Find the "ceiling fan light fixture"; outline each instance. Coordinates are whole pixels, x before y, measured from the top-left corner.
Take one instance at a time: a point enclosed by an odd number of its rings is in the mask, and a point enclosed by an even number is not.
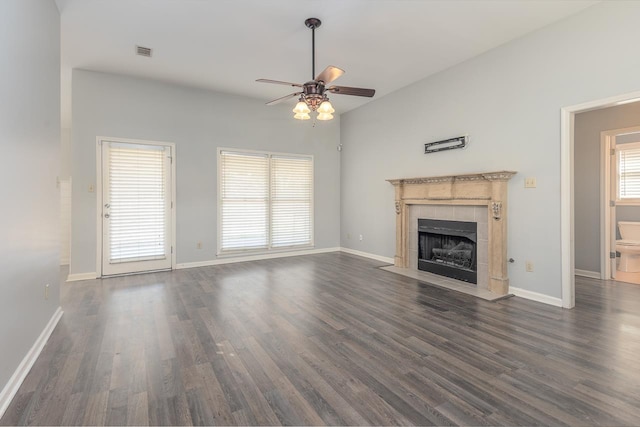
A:
[[[302,120],[308,120],[310,119],[310,115],[307,113],[296,113],[294,116],[295,119]]]
[[[331,120],[335,111],[328,98],[326,93],[356,96],[373,97],[375,93],[375,89],[369,89],[341,86],[326,86],[341,76],[345,71],[337,67],[330,65],[325,68],[321,73],[316,76],[315,71],[315,30],[322,24],[319,18],[309,18],[305,21],[305,25],[312,30],[312,52],[311,57],[312,61],[312,79],[304,84],[294,83],[268,79],[257,79],[258,82],[277,84],[299,88],[298,91],[271,101],[267,102],[267,105],[273,105],[299,96],[299,101],[293,110],[295,119],[304,120],[310,119],[310,112],[317,112],[317,120]]]
[[[320,105],[316,111],[320,114],[328,114],[330,115],[335,112],[335,110],[329,100],[324,100]]]
[[[302,114],[306,114],[308,117],[308,113],[311,111],[305,102],[301,100],[296,105],[294,109],[292,111],[297,114],[295,115]]]

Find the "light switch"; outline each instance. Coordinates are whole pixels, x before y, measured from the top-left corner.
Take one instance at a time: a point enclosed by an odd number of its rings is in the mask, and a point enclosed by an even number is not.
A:
[[[537,184],[536,183],[536,178],[534,177],[528,177],[530,178],[525,178],[525,188],[536,188]]]
[[[90,184],[88,187],[88,192],[93,193],[95,190],[95,188],[93,184]]]

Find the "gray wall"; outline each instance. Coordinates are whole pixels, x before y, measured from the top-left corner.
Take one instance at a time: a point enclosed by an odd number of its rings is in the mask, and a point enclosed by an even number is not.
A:
[[[53,0],[1,0],[0,5],[0,67],[2,74],[0,81],[0,137],[3,150],[3,166],[0,170],[0,179],[4,182],[0,215],[2,234],[0,241],[0,364],[0,389],[2,389],[45,327],[59,305],[58,228],[58,193],[55,182],[59,167],[58,156],[60,141],[60,74],[59,15]],[[50,283],[49,300],[44,299],[44,286]]]
[[[66,129],[62,128],[61,131],[60,158],[60,175],[59,173],[61,179],[68,179],[71,175],[71,129]]]
[[[341,245],[390,258],[394,255],[395,214],[393,187],[384,179],[492,171],[505,169],[519,172],[509,183],[508,254],[517,261],[508,267],[512,286],[554,297],[561,297],[560,204],[560,108],[639,89],[640,56],[635,55],[640,34],[640,2],[602,2],[574,16],[544,28],[342,115],[341,138],[344,147],[341,165],[342,171]],[[467,149],[424,155],[422,144],[468,133],[472,138]],[[524,177],[537,177],[537,189],[524,189]],[[534,262],[534,272],[525,272],[525,260]],[[354,237],[363,233],[364,240],[360,242]]]
[[[581,214],[575,216],[575,268],[593,272],[600,272],[600,253],[601,249],[600,234],[601,221],[600,212],[600,182],[601,132],[611,130],[636,126],[640,126],[640,103],[634,103],[577,114],[575,118],[575,149],[574,153],[575,201],[575,210]],[[640,220],[640,207],[616,207],[618,220],[630,219],[635,216],[636,220]]]
[[[290,104],[267,107],[263,101],[131,77],[80,70],[73,70],[72,169],[73,185],[71,274],[96,272],[96,193],[88,193],[88,186],[96,183],[96,136],[116,137],[175,142],[177,155],[177,263],[183,263],[216,260],[217,224],[217,164],[216,147],[230,147],[314,155],[315,177],[315,248],[339,247],[340,183],[340,154],[336,148],[340,141],[338,117],[330,122],[319,122],[313,127],[311,122],[294,120]],[[197,249],[197,241],[203,242],[203,249]]]

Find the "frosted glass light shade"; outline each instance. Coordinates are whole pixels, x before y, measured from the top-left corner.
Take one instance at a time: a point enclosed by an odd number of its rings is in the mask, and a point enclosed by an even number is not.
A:
[[[294,116],[295,119],[302,120],[306,120],[310,119],[310,115],[307,113],[296,113]]]
[[[333,108],[331,103],[327,100],[322,102],[317,110],[317,112],[321,114],[325,113],[330,115],[335,112],[334,108]],[[324,119],[327,120],[329,119]]]
[[[310,110],[308,107],[305,102],[301,101],[297,103],[295,107],[292,111],[297,114],[304,114],[308,115],[309,112],[310,114]]]
[[[322,121],[327,120],[331,120],[333,117],[334,116],[330,113],[319,113],[317,117],[317,119]]]

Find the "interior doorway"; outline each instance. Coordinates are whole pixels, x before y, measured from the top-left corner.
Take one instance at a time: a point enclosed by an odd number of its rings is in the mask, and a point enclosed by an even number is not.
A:
[[[98,266],[101,276],[106,276],[171,269],[175,266],[174,241],[175,220],[174,211],[174,144],[166,143],[108,138],[98,138],[99,171],[98,224]]]
[[[638,91],[566,107],[561,109],[561,258],[562,304],[566,308],[573,308],[575,304],[575,276],[577,271],[576,264],[576,204],[576,180],[575,171],[576,135],[575,122],[578,114],[640,102],[640,91]],[[600,238],[597,245],[595,255],[598,266],[588,273],[594,274],[593,278],[599,278],[605,272],[600,269]],[[596,182],[589,191],[597,195],[601,192],[600,185]],[[599,220],[591,231],[600,234],[597,230],[601,228]],[[590,210],[598,212],[599,197],[596,195],[596,206]],[[597,164],[594,168],[596,172],[600,169]],[[582,219],[584,210],[579,210]],[[596,151],[600,148],[596,140]]]

